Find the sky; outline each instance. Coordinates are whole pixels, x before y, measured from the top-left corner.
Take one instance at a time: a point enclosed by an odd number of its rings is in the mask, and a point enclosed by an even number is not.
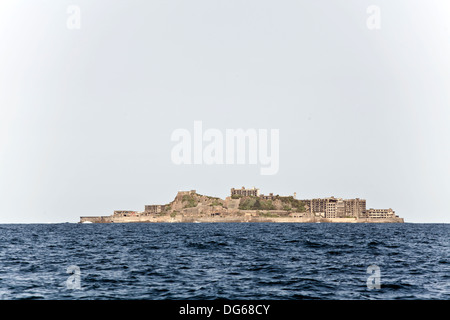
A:
[[[177,0],[43,1],[1,0],[0,5],[0,223],[39,223],[78,222],[80,216],[110,215],[115,210],[143,210],[145,204],[163,204],[171,202],[178,191],[195,189],[199,193],[225,198],[233,188],[258,186],[263,194],[297,195],[298,199],[325,197],[365,198],[368,208],[391,208],[407,222],[428,223],[450,223],[448,200],[450,191],[450,2],[433,0],[370,0],[278,0]],[[175,130],[184,129],[194,135],[194,121],[201,121],[204,131],[208,129],[223,133],[234,129],[279,130],[279,168],[275,174],[262,175],[259,164],[176,164],[171,157],[175,142],[170,138]],[[371,5],[377,7],[379,15],[370,10]]]

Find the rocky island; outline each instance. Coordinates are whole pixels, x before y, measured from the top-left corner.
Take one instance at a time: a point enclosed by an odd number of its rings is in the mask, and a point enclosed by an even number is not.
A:
[[[259,222],[298,223],[336,222],[351,223],[404,223],[403,219],[396,215],[392,209],[366,209],[366,200],[357,198],[353,199],[345,199],[332,197],[301,200],[296,199],[296,194],[288,196],[275,195],[271,193],[268,195],[260,194],[259,189],[253,187],[249,189],[243,187],[238,189],[231,188],[231,195],[224,199],[200,194],[195,190],[185,191],[179,191],[173,201],[164,205],[146,205],[144,211],[118,210],[109,216],[98,216],[80,217],[80,223],[114,223],[147,222],[163,223],[182,222]]]

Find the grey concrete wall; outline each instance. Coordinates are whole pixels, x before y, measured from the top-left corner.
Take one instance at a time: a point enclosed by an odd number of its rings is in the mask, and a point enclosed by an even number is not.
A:
[[[80,220],[81,223],[88,221],[94,223],[129,223],[150,222],[159,223],[184,222],[188,223],[195,222],[245,222],[263,222],[286,223],[315,223],[319,222],[324,223],[402,223],[404,222],[402,218],[392,218],[380,219],[366,218],[362,219],[352,218],[334,218],[304,217],[300,217],[296,218],[287,216],[283,217],[266,217],[246,215],[228,215],[214,216],[214,217],[206,215],[202,216],[188,215],[183,215],[179,214],[173,217],[168,215],[161,216],[151,215],[147,216],[127,217],[97,216],[99,217],[81,217]]]
[[[110,216],[93,216],[91,217],[80,217],[80,223],[90,222],[95,223],[111,223],[112,221],[112,217]]]

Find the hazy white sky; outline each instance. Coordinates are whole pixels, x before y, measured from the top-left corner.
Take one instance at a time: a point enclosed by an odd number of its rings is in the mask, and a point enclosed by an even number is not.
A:
[[[196,189],[199,193],[226,197],[231,187],[256,186],[264,193],[287,195],[297,191],[297,198],[327,197],[366,198],[368,207],[393,209],[408,222],[450,222],[449,198],[450,194],[450,1],[381,1],[224,0],[96,1],[35,1],[1,0],[0,5],[0,223],[21,222],[75,222],[84,215],[110,215],[114,209],[143,210],[145,204],[163,204],[172,201],[178,190]],[[277,175],[263,176],[256,165],[175,165],[171,160],[171,133],[180,127],[192,131],[195,120],[202,121],[204,129],[280,129],[280,165]],[[370,4],[380,7],[380,30],[369,30],[366,24]],[[80,29],[71,30],[67,26],[69,4],[80,8]]]

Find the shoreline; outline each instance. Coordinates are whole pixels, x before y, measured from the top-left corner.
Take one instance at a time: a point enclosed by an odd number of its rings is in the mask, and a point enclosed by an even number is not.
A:
[[[128,217],[99,216],[97,217],[80,217],[80,223],[404,223],[404,218],[398,218],[333,218],[311,217],[266,217],[244,216],[224,216],[216,217],[194,216],[177,216],[173,217],[169,216],[150,216]]]

